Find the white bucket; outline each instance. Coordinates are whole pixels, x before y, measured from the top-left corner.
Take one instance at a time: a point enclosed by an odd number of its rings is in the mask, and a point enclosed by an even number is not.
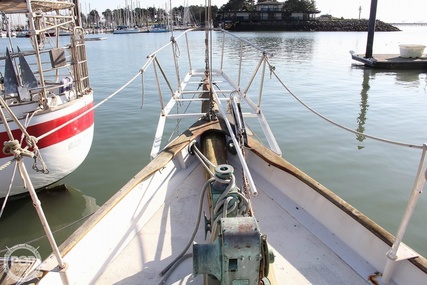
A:
[[[422,57],[424,50],[426,46],[417,44],[401,44],[403,45],[399,45],[400,51],[400,57],[405,58],[418,58]]]

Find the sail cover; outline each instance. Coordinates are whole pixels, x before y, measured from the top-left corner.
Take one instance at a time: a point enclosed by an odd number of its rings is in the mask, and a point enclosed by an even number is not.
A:
[[[74,7],[74,3],[67,1],[51,1],[33,0],[29,2],[31,2],[32,10],[35,11],[42,10],[40,11],[47,12],[57,10],[68,9]],[[0,11],[6,13],[20,13],[28,11],[27,4],[25,0],[0,0]]]

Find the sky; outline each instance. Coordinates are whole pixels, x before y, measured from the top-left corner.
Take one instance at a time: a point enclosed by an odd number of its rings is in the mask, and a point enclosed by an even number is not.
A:
[[[377,15],[377,19],[385,22],[396,23],[409,22],[407,23],[427,22],[427,0],[378,0]],[[359,8],[361,7],[360,17],[365,19],[369,18],[371,0],[316,0],[317,8],[322,12],[318,15],[325,14],[329,14],[335,17],[354,18],[359,18]],[[100,13],[108,9],[112,10],[128,6],[144,8],[151,7],[164,7],[169,6],[170,0],[80,0],[82,12],[87,13],[91,10],[95,9]],[[173,7],[189,5],[204,5],[206,0],[171,0]],[[229,0],[211,0],[212,5],[217,5],[219,8]],[[277,0],[283,2],[286,0]]]

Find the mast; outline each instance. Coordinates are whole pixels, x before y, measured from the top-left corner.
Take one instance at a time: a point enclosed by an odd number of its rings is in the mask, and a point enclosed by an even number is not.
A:
[[[211,86],[210,86],[212,79],[212,75],[210,71],[211,67],[211,35],[212,33],[210,24],[211,14],[211,0],[205,0],[205,74],[203,86],[203,91],[202,98],[208,98],[209,100],[202,102],[202,112],[206,113],[210,120],[214,117],[213,114],[214,104]]]

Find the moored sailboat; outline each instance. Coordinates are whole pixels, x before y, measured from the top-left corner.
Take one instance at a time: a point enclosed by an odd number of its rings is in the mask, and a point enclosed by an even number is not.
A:
[[[122,26],[118,26],[114,29],[113,34],[127,34],[136,33],[140,33],[140,32],[139,28],[135,26],[136,27]]]
[[[35,188],[40,189],[61,179],[76,169],[83,161],[87,155],[92,143],[94,128],[93,93],[90,85],[84,38],[84,31],[80,23],[78,3],[70,1],[1,1],[0,10],[7,15],[22,14],[28,16],[29,32],[29,43],[23,46],[14,46],[14,41],[10,41],[1,57],[2,77],[0,92],[1,111],[0,140],[4,146],[0,156],[0,199],[28,193],[27,185],[16,172],[13,162],[21,152],[32,158],[25,159],[25,164],[31,169],[30,176]],[[59,33],[67,31],[71,36],[58,40]],[[53,31],[54,36],[46,36]]]

